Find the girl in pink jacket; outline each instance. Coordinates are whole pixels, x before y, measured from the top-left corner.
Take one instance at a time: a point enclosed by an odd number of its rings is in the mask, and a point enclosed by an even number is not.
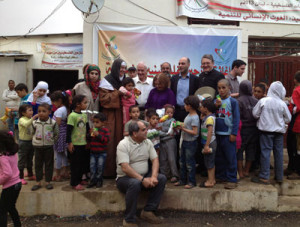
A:
[[[2,185],[2,191],[0,201],[0,227],[7,227],[7,213],[9,213],[13,222],[15,227],[21,226],[20,218],[18,212],[16,208],[16,203],[22,186],[21,181],[19,177],[18,162],[17,152],[18,150],[18,146],[15,141],[11,132],[1,130],[0,133],[0,185]]]

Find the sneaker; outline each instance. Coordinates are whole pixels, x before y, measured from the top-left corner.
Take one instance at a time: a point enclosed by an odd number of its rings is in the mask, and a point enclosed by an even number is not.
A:
[[[46,189],[49,190],[53,189],[53,185],[49,183],[49,184],[46,185]]]
[[[91,188],[97,185],[96,184],[95,182],[90,182],[90,183],[87,187],[87,188]]]
[[[162,223],[162,220],[158,217],[151,211],[146,211],[142,210],[140,217],[142,219],[152,224],[158,224]]]
[[[23,185],[27,185],[27,181],[25,179],[21,179],[22,186]]]
[[[76,185],[78,186],[73,186],[73,189],[78,190],[76,191],[84,190],[84,187],[80,184]]]
[[[237,188],[238,184],[237,186],[237,183],[231,182],[227,182],[224,186],[225,189],[233,189]]]
[[[137,227],[139,226],[135,223],[126,222],[125,218],[123,221],[123,227]]]
[[[103,181],[98,181],[96,185],[96,188],[101,188],[103,185]]]
[[[35,191],[41,188],[41,185],[35,185],[30,189],[33,191]]]

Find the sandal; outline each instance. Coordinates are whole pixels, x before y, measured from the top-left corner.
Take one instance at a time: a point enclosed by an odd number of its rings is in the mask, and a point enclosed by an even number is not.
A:
[[[73,186],[73,190],[74,189],[77,191],[85,190],[83,186],[80,184],[76,185],[78,186]]]
[[[204,181],[200,183],[199,187],[204,188],[211,188],[215,186],[213,185],[214,186],[209,186],[205,185],[206,181]]]
[[[288,175],[287,178],[289,180],[300,180],[300,175],[296,173],[291,173],[293,174]]]
[[[251,182],[257,183],[260,184],[268,185],[271,183],[268,181],[264,181],[262,180],[258,177],[253,177],[252,179],[251,177]]]
[[[183,182],[179,181],[178,180],[175,184],[174,182],[174,186],[184,186],[185,184]]]
[[[178,178],[176,177],[172,177],[170,181],[171,183],[175,183],[178,182]]]
[[[191,184],[187,184],[183,187],[186,189],[191,189],[195,187],[195,185]]]
[[[62,180],[61,176],[54,176],[52,179],[52,180],[57,182],[61,182]]]

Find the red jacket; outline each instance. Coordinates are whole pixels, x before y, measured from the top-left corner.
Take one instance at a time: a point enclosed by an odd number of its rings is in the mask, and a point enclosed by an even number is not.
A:
[[[300,113],[300,86],[297,86],[294,90],[292,94],[292,98],[291,102],[289,106],[289,109],[292,115],[293,115],[297,114],[294,125],[292,130],[296,133],[300,133],[300,116],[299,111]],[[297,111],[292,111],[295,109]]]

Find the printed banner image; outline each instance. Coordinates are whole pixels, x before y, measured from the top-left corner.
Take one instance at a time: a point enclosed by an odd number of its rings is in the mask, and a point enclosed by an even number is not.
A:
[[[300,23],[300,1],[298,0],[228,0],[224,1],[220,0],[177,0],[177,16],[184,16],[196,18],[200,18],[218,20],[248,21],[255,22],[279,23],[296,24]]]
[[[149,75],[153,76],[160,73],[160,65],[164,62],[170,62],[173,75],[178,73],[178,62],[181,57],[189,57],[191,62],[190,72],[194,74],[198,74],[202,72],[201,65],[201,59],[204,54],[212,54],[214,58],[216,69],[226,74],[231,70],[231,64],[238,56],[238,47],[240,30],[232,31],[232,35],[226,35],[225,30],[221,32],[212,31],[211,29],[201,29],[201,33],[198,29],[185,28],[183,32],[182,28],[174,28],[170,30],[164,27],[139,27],[138,29],[134,27],[123,29],[123,27],[98,25],[97,28],[98,48],[97,61],[102,73],[106,74],[110,73],[112,64],[115,59],[121,58],[127,63],[127,67],[134,66],[136,67],[139,62],[143,62],[148,66]]]
[[[72,43],[42,43],[42,50],[44,54],[42,61],[42,67],[47,68],[81,68],[83,64],[83,46],[82,44]]]

